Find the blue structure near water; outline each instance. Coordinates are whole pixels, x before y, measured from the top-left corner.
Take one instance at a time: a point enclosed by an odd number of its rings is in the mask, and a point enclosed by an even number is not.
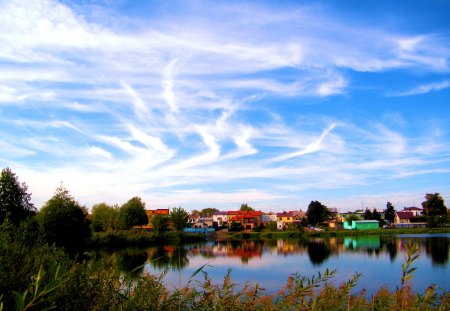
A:
[[[183,232],[188,233],[206,234],[210,233],[214,233],[215,231],[215,229],[213,228],[185,228],[184,227]]]

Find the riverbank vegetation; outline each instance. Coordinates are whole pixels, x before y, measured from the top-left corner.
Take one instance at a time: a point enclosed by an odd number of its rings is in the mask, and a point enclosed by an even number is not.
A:
[[[204,266],[195,272],[187,283],[177,287],[167,286],[164,281],[165,273],[153,275],[144,271],[141,260],[137,260],[134,264],[124,254],[121,258],[115,255],[98,258],[71,258],[62,248],[45,243],[45,237],[33,221],[24,221],[18,227],[6,221],[0,227],[0,267],[3,272],[0,276],[0,310],[43,310],[52,308],[62,310],[297,310],[410,310],[426,309],[448,310],[450,306],[450,293],[439,289],[432,285],[422,293],[413,292],[410,285],[413,280],[414,263],[417,258],[417,245],[407,243],[404,261],[396,290],[391,291],[386,288],[382,288],[369,298],[364,291],[355,293],[354,288],[363,275],[357,273],[341,284],[334,284],[333,279],[338,271],[325,271],[314,276],[302,276],[294,273],[286,280],[286,284],[275,293],[268,293],[256,283],[238,284],[233,282],[232,271],[226,274],[221,282],[215,282],[208,274],[208,267]],[[126,270],[131,273],[124,272],[123,265],[127,265]],[[173,258],[175,268],[178,260]]]

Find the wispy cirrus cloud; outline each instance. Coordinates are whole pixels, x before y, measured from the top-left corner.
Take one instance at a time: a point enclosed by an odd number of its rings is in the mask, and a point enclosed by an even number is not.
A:
[[[380,87],[367,80],[356,86],[361,75],[384,75],[390,71],[415,71],[443,73],[448,71],[449,48],[442,36],[397,32],[367,25],[355,26],[319,5],[281,7],[273,4],[211,4],[216,9],[185,3],[148,18],[143,14],[134,18],[119,10],[97,7],[101,12],[86,6],[52,0],[29,2],[17,0],[0,3],[0,144],[5,152],[0,154],[0,165],[16,168],[34,191],[33,197],[39,205],[50,196],[56,184],[61,180],[87,205],[102,201],[122,202],[135,194],[149,199],[149,206],[184,205],[188,207],[235,204],[245,201],[272,208],[279,204],[296,205],[288,201],[308,202],[306,196],[318,196],[331,189],[358,189],[390,183],[395,179],[436,174],[447,176],[448,157],[447,128],[434,125],[435,134],[411,132],[404,111],[371,112],[365,100],[357,97],[357,92]],[[449,88],[448,80],[433,84],[426,84],[398,95],[422,94]],[[400,129],[384,122],[386,113],[404,121]]]

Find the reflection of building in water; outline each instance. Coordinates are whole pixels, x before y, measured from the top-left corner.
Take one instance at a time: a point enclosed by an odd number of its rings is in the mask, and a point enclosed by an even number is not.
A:
[[[282,254],[285,256],[296,253],[303,253],[304,248],[297,243],[293,241],[281,240],[277,240],[277,254]]]
[[[263,244],[261,242],[251,241],[243,241],[239,243],[227,242],[218,242],[214,245],[213,245],[211,250],[214,257],[238,257],[242,259],[240,260],[247,261],[251,258],[256,257],[262,257],[262,252],[263,254],[262,248]]]
[[[378,236],[358,236],[354,237],[345,237],[344,240],[344,244],[347,249],[380,249],[380,237]]]

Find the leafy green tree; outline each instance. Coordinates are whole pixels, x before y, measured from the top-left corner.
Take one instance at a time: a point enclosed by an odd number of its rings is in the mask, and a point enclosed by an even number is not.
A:
[[[439,193],[433,194],[426,194],[425,199],[427,200],[421,203],[423,207],[427,216],[429,226],[436,226],[445,223],[447,219],[447,207],[446,207],[443,199]]]
[[[242,231],[243,229],[243,227],[241,223],[239,222],[233,221],[230,226],[229,231]]]
[[[320,224],[327,220],[329,218],[330,214],[330,213],[327,207],[319,202],[320,201],[311,201],[311,202],[308,207],[306,214],[307,219],[309,224],[314,225]]]
[[[117,205],[111,206],[104,203],[100,203],[92,206],[92,212],[91,227],[93,231],[111,231],[117,229],[119,226],[119,208]]]
[[[371,220],[373,219],[373,215],[371,211],[367,208],[366,208],[365,212],[363,217],[364,217],[365,220]]]
[[[372,218],[375,220],[379,221],[379,226],[383,226],[386,223],[384,219],[382,219],[381,215],[375,208],[372,214]]]
[[[61,184],[56,190],[52,198],[47,201],[37,215],[37,219],[44,229],[46,239],[48,243],[53,243],[57,246],[64,247],[69,253],[78,252],[83,250],[90,236],[90,228],[86,209],[80,206],[80,205]]]
[[[240,209],[240,211],[253,211],[255,210],[251,207],[247,205],[249,204],[241,204]]]
[[[148,224],[148,218],[145,211],[145,204],[140,197],[134,197],[121,206],[119,210],[119,221],[121,229],[129,229],[134,226],[138,226]]]
[[[30,216],[36,214],[36,209],[30,201],[32,196],[28,192],[28,188],[25,183],[20,184],[16,175],[8,168],[4,168],[0,174],[0,225],[7,217],[13,224],[17,225],[21,221]]]
[[[205,208],[200,211],[200,216],[203,217],[212,217],[212,214],[215,212],[219,211],[218,209],[214,208]]]
[[[396,210],[395,209],[391,202],[387,202],[386,206],[385,215],[385,220],[390,221],[388,222],[393,223],[394,222]]]
[[[182,231],[187,225],[189,216],[186,210],[182,209],[184,208],[178,207],[180,208],[173,208],[171,212],[170,213],[170,220],[172,221],[173,225],[178,232]]]
[[[151,218],[151,222],[155,231],[156,235],[161,235],[168,231],[169,221],[170,217],[168,215],[164,215],[159,214],[155,215]]]

